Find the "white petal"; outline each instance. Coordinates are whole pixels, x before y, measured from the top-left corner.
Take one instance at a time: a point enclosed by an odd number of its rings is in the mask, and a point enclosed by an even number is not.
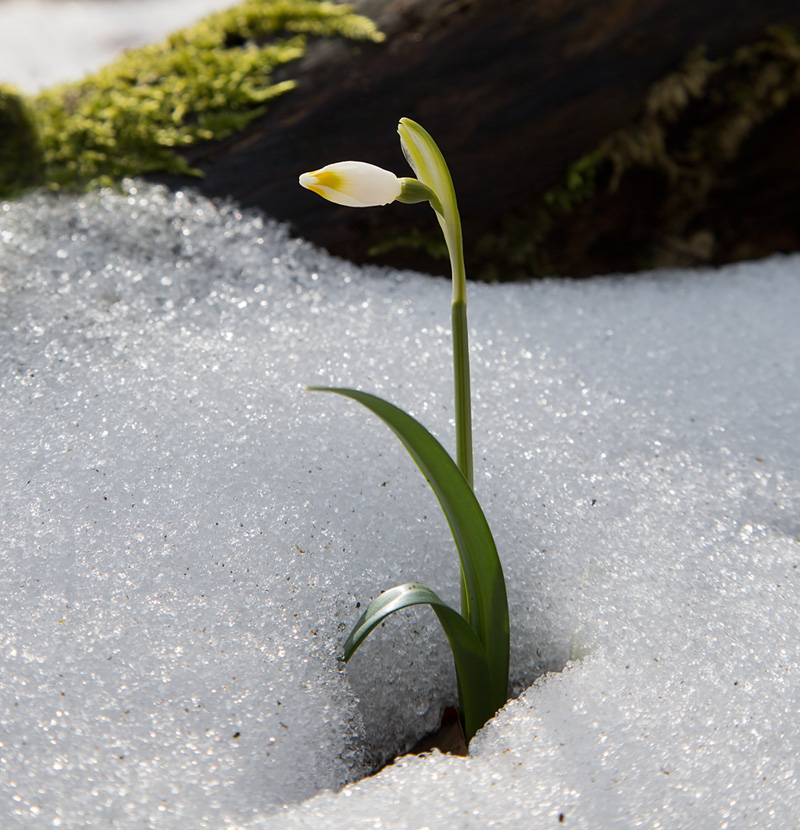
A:
[[[402,186],[398,177],[389,171],[368,163],[356,161],[346,161],[328,165],[314,172],[301,174],[299,181],[301,185],[335,203],[353,207],[368,207],[388,204],[396,199],[400,194]]]

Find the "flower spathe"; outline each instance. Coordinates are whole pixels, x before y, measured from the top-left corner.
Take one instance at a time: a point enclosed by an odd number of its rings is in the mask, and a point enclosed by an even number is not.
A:
[[[302,174],[299,178],[299,184],[332,202],[349,207],[369,207],[389,204],[400,196],[403,186],[401,179],[391,172],[372,164],[358,161],[345,161],[328,165],[316,171]]]

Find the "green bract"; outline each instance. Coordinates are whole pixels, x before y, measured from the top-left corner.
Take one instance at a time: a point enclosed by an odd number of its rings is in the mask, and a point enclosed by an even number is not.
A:
[[[432,204],[445,236],[453,271],[453,323],[457,464],[429,431],[407,413],[383,399],[358,390],[343,388],[309,387],[315,391],[329,391],[354,399],[381,418],[405,446],[435,493],[451,529],[459,557],[461,582],[461,613],[449,606],[432,590],[414,581],[392,588],[371,602],[344,643],[344,656],[347,661],[370,632],[392,612],[415,605],[428,604],[441,622],[453,654],[458,681],[460,718],[467,743],[507,700],[509,661],[509,620],[505,581],[491,531],[473,491],[473,474],[466,306],[466,286],[459,215],[451,177],[441,152],[426,131],[409,119],[401,119],[399,130],[403,149],[418,179],[404,179],[400,195],[393,198],[411,203],[426,200]],[[326,166],[321,170],[334,172],[324,177],[324,192],[320,192],[318,174],[302,174],[300,182],[336,202],[355,198],[358,207],[364,200],[338,171],[348,171],[358,164],[358,193],[383,193],[383,182],[392,182],[394,174],[353,161]]]

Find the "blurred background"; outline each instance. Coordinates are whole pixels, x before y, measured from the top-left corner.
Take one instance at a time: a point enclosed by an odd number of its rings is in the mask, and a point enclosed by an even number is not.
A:
[[[160,148],[93,147],[93,158],[105,154],[108,166],[76,177],[67,153],[68,118],[89,95],[85,87],[33,105],[44,155],[42,178],[55,187],[106,183],[128,172],[258,207],[334,253],[352,259],[445,274],[448,268],[437,229],[423,208],[392,205],[378,212],[334,208],[296,186],[298,173],[354,157],[407,174],[394,131],[399,116],[415,118],[437,139],[451,167],[464,220],[468,274],[488,281],[552,275],[587,276],[618,271],[720,264],[800,249],[800,4],[795,0],[417,0],[356,0],[352,8],[377,28],[373,35],[351,21],[332,30],[329,12],[314,18],[315,3],[249,0],[246,15],[220,17],[213,45],[190,43],[190,57],[169,65],[130,62],[81,118],[97,120],[117,144],[142,131],[120,107],[115,82],[140,103],[164,99],[163,86],[183,90],[165,106],[164,118],[184,131],[162,135]],[[111,62],[121,51],[146,44],[230,4],[219,0],[0,0],[0,80],[32,95],[61,80],[73,80]],[[206,65],[206,92],[194,99],[187,76]],[[0,127],[25,120],[12,105],[0,106]],[[96,139],[84,128],[71,142],[78,154]],[[252,55],[272,49],[273,57],[257,65]],[[33,138],[22,138],[17,152],[28,152]],[[209,115],[209,88],[218,108]]]
[[[28,93],[34,93],[57,83],[78,79],[110,62],[126,49],[144,45],[161,38],[207,14],[233,5],[229,0],[0,0],[0,83],[11,84]]]

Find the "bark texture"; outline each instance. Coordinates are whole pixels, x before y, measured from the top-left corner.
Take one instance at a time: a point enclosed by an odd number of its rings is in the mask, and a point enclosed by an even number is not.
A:
[[[669,197],[670,177],[646,170],[626,174],[612,194],[604,189],[614,172],[598,170],[599,191],[579,204],[548,217],[536,252],[509,253],[503,240],[509,222],[536,221],[537,199],[564,179],[569,164],[597,147],[610,135],[640,118],[650,86],[674,71],[694,48],[704,44],[708,61],[732,54],[740,45],[759,40],[772,23],[800,27],[800,4],[793,0],[405,0],[359,0],[355,9],[375,20],[388,39],[382,44],[319,41],[310,45],[304,58],[282,70],[299,84],[242,133],[220,143],[191,148],[187,161],[205,172],[203,180],[182,180],[210,195],[232,197],[289,223],[302,235],[344,257],[446,272],[446,263],[430,258],[423,247],[434,220],[425,206],[392,205],[382,209],[360,210],[334,207],[297,186],[298,174],[334,161],[359,158],[407,175],[395,130],[400,115],[419,121],[436,138],[451,168],[464,221],[468,268],[502,278],[530,272],[537,261],[542,270],[584,274],[659,264],[658,251],[670,248],[657,214]],[[674,234],[685,260],[714,262],[800,247],[797,212],[799,110],[795,98],[749,136],[736,157],[725,165],[726,187],[713,187],[703,197],[703,209]],[[419,248],[398,248],[378,256],[368,254],[372,246],[420,233]],[[483,267],[494,259],[497,273]]]

